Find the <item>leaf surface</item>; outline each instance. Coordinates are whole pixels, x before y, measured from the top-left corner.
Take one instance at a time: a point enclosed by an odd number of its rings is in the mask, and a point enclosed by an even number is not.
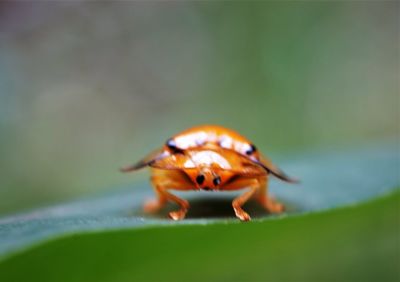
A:
[[[21,252],[33,245],[53,239],[79,233],[90,232],[98,232],[106,230],[144,228],[157,226],[176,225],[198,225],[221,223],[237,223],[230,204],[236,193],[213,193],[199,192],[179,193],[177,194],[190,200],[192,207],[186,220],[179,222],[175,222],[166,218],[167,211],[163,210],[159,214],[151,216],[142,213],[141,207],[144,200],[153,196],[153,192],[148,183],[143,183],[132,188],[121,189],[115,192],[88,199],[84,199],[7,217],[0,219],[0,255],[4,258],[16,252]],[[288,211],[284,215],[276,216],[269,215],[255,204],[249,204],[244,207],[256,220],[261,221],[314,212],[357,203],[374,197],[388,193],[400,185],[399,174],[399,152],[397,146],[392,144],[384,144],[379,146],[366,147],[353,150],[339,152],[310,153],[298,156],[290,161],[281,163],[281,167],[290,174],[300,179],[302,184],[293,185],[274,180],[270,184],[271,194],[288,206]]]

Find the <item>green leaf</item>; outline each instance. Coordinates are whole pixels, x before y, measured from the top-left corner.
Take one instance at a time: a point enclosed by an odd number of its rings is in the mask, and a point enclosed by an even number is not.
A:
[[[15,256],[0,264],[0,281],[179,281],[359,281],[397,281],[400,275],[398,265],[400,250],[398,225],[399,221],[398,204],[400,200],[400,192],[361,206],[283,219],[231,224],[218,223],[205,226],[197,225],[183,225],[172,227],[156,227],[145,229],[128,229],[106,232],[79,234],[48,242],[29,251]]]
[[[389,193],[399,186],[399,153],[396,145],[385,144],[380,146],[362,148],[354,151],[305,154],[281,165],[287,171],[302,180],[301,185],[294,186],[275,181],[271,185],[272,194],[289,207],[288,214],[276,217],[270,216],[255,205],[246,205],[246,210],[257,219],[250,223],[239,223],[234,217],[230,204],[233,195],[229,193],[188,193],[179,195],[192,199],[192,208],[187,220],[176,222],[165,219],[166,211],[154,216],[141,214],[141,204],[152,192],[148,184],[91,199],[87,199],[0,219],[0,251],[3,256],[3,262],[0,266],[0,281],[56,281],[126,281],[130,277],[142,280],[183,280],[204,281],[211,277],[214,281],[260,279],[282,275],[289,280],[298,277],[325,278],[333,266],[350,276],[355,267],[361,267],[363,263],[378,266],[375,270],[367,269],[369,276],[356,269],[357,275],[371,279],[377,275],[391,277],[396,274],[392,261],[399,252],[398,241],[393,239],[397,232],[398,216],[395,210],[399,197],[398,193],[384,200],[357,208],[351,208],[312,215],[308,213],[350,205],[381,195]],[[355,266],[345,265],[353,261]],[[285,270],[290,265],[291,273]]]

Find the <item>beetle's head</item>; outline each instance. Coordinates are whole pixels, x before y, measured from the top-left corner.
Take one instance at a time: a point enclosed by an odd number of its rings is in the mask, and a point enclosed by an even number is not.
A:
[[[230,161],[220,152],[213,150],[208,150],[200,149],[198,150],[192,150],[186,151],[187,158],[184,163],[185,171],[190,178],[192,182],[198,189],[205,190],[218,190],[225,182],[232,173],[230,172],[231,166]]]
[[[221,184],[222,180],[222,178],[220,174],[219,176],[219,171],[212,168],[214,167],[210,166],[206,166],[204,167],[200,167],[197,171],[197,173],[192,175],[192,180],[196,185],[198,189],[205,190],[218,190]]]

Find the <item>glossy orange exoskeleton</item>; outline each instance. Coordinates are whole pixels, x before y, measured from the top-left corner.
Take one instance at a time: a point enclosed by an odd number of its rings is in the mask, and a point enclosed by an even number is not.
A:
[[[120,169],[124,172],[134,171],[147,166],[151,167],[151,181],[158,198],[146,203],[143,209],[147,212],[155,212],[162,208],[169,201],[177,203],[181,209],[168,213],[173,220],[179,220],[184,218],[189,208],[189,202],[172,194],[168,190],[197,190],[230,191],[249,188],[246,192],[234,199],[232,205],[236,215],[241,221],[247,221],[252,218],[242,209],[243,204],[252,198],[259,202],[266,210],[272,213],[281,213],[285,207],[268,196],[268,178],[270,174],[288,182],[297,182],[284,173],[269,160],[261,155],[253,143],[233,130],[213,125],[204,125],[188,129],[168,139],[161,149],[155,151],[134,165]]]

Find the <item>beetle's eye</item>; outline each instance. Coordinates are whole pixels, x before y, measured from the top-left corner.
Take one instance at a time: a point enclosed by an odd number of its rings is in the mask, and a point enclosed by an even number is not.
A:
[[[257,151],[257,149],[254,144],[250,144],[250,148],[245,152],[247,155],[250,155]]]
[[[198,175],[196,178],[196,182],[200,185],[204,182],[205,178],[204,175]]]
[[[214,178],[213,181],[214,186],[218,186],[221,182],[221,178],[222,177],[218,176]]]

